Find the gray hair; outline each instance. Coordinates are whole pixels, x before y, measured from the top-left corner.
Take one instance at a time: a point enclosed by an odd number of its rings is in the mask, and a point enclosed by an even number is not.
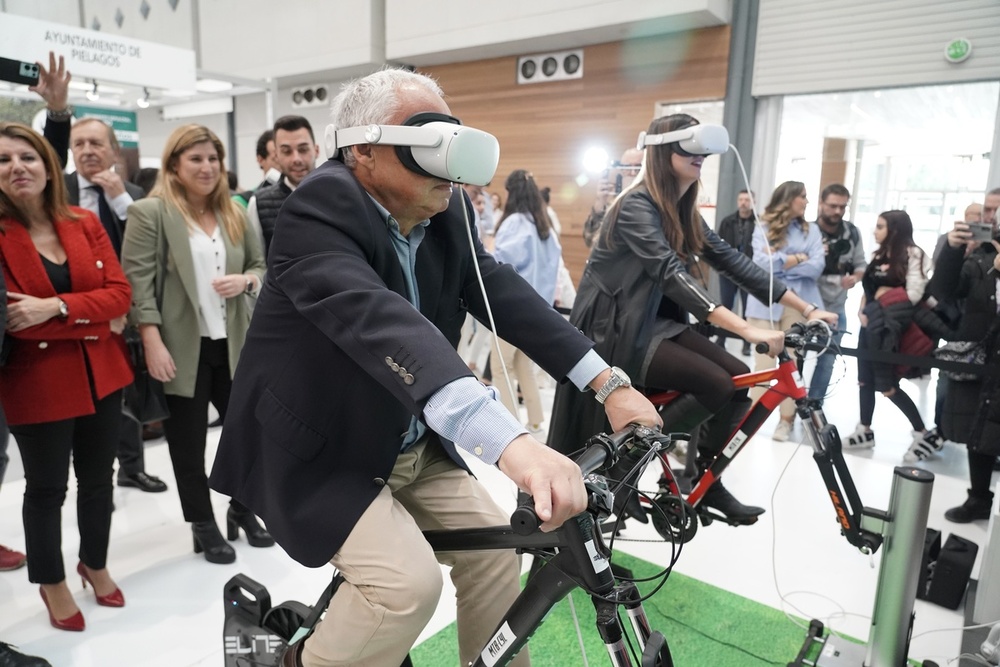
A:
[[[441,97],[445,95],[438,83],[431,77],[400,68],[385,68],[366,76],[345,83],[331,104],[331,118],[333,126],[338,129],[376,124],[387,124],[393,116],[397,114],[401,106],[398,93],[405,84],[420,86]],[[342,159],[349,168],[356,165],[352,147],[342,148]]]

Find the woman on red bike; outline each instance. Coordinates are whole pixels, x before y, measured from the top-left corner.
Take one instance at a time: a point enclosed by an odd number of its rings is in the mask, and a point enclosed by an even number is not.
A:
[[[699,473],[704,471],[751,405],[746,390],[737,391],[731,377],[749,372],[748,366],[688,326],[688,314],[733,333],[751,343],[766,343],[774,355],[784,346],[784,332],[756,328],[709,296],[701,281],[703,261],[761,300],[778,302],[803,313],[807,317],[836,322],[836,316],[804,301],[748,258],[724,242],[701,218],[698,207],[700,173],[705,156],[688,153],[676,142],[651,145],[658,135],[697,125],[698,121],[683,113],[655,119],[648,128],[643,165],[634,183],[621,193],[608,210],[584,272],[570,320],[596,342],[596,351],[631,377],[633,382],[649,391],[677,390],[685,394],[662,411],[665,431],[692,432],[707,419],[708,427],[697,454]],[[599,405],[592,397],[560,385],[556,395],[548,444],[563,453],[573,451],[590,435],[608,429]],[[764,512],[762,508],[743,505],[716,481],[701,502],[735,520],[750,519]],[[646,520],[634,494],[618,494],[632,497],[625,511],[642,521]]]

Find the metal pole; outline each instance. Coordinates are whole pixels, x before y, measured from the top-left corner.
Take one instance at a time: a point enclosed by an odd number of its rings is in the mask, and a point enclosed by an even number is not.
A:
[[[912,615],[922,558],[929,509],[934,479],[934,474],[918,468],[902,466],[895,468],[888,511],[889,519],[884,531],[884,545],[867,653],[864,665],[868,667],[904,667],[906,663]]]

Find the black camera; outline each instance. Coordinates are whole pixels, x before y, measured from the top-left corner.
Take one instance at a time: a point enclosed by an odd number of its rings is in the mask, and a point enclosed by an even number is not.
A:
[[[840,261],[851,251],[852,243],[847,239],[840,238],[827,244],[826,265],[823,273],[826,275],[846,275],[854,272],[854,264],[850,261]]]

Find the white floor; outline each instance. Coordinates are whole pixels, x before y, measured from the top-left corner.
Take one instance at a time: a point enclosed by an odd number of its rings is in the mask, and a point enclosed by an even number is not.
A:
[[[109,568],[128,599],[124,610],[99,607],[74,574],[68,580],[88,624],[85,633],[61,632],[50,626],[36,587],[27,581],[26,570],[0,573],[0,640],[15,644],[27,653],[44,656],[56,667],[180,666],[223,666],[223,585],[236,573],[244,573],[267,586],[274,604],[290,599],[312,602],[331,576],[327,569],[309,570],[292,561],[280,548],[256,549],[239,540],[235,565],[212,565],[193,554],[190,530],[183,521],[173,488],[165,494],[147,494],[134,489],[117,489]],[[701,528],[693,541],[685,546],[676,571],[808,619],[817,618],[836,631],[866,639],[880,557],[862,556],[840,536],[834,513],[808,449],[793,442],[779,443],[770,440],[775,415],[726,473],[726,484],[742,501],[766,506],[768,510],[757,525],[737,528],[717,524]],[[908,424],[890,403],[880,398],[874,423],[879,445],[872,451],[847,457],[865,505],[886,509],[893,467],[899,464],[910,441]],[[936,475],[929,526],[985,544],[986,522],[955,526],[943,520],[944,510],[963,502],[968,479],[964,448],[949,444],[937,459],[922,465]],[[961,614],[918,600],[911,659],[934,659],[943,665],[959,654]],[[18,474],[17,447],[11,442],[12,469],[0,495],[0,543],[24,550],[20,508],[24,484]],[[828,418],[844,432],[853,429],[859,415],[851,361],[844,367],[827,403]],[[670,552],[649,526],[628,526],[625,536],[641,541],[619,541],[616,547],[654,562],[665,562]],[[72,491],[64,512],[64,553],[68,572],[74,571],[78,541]],[[166,448],[162,441],[147,442],[147,469],[174,486]],[[505,506],[513,507],[513,487],[494,469],[476,469]],[[903,384],[928,418],[932,416],[934,380]],[[453,619],[448,591],[424,637],[434,633]],[[223,518],[227,499],[215,496],[216,515]],[[211,451],[221,431],[210,430]],[[567,657],[567,664],[582,664],[579,657]],[[793,439],[802,439],[801,427],[797,427]],[[643,486],[655,488],[655,476]],[[552,387],[543,394],[548,404]],[[604,658],[590,656],[595,665]]]

